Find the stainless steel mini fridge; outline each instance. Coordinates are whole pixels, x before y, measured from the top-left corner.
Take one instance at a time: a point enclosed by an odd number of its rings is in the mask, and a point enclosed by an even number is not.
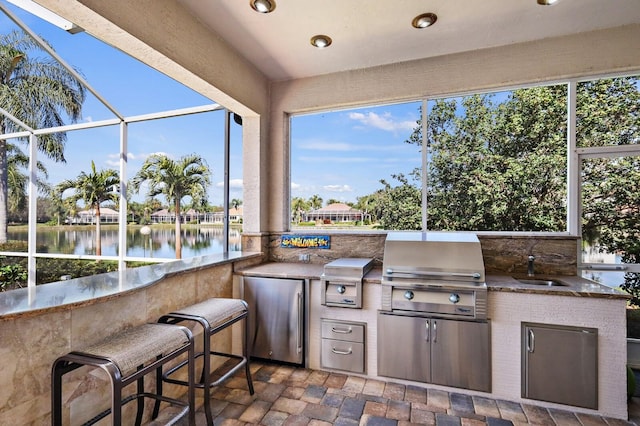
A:
[[[243,298],[249,306],[249,345],[252,358],[277,361],[305,366],[306,330],[306,311],[307,287],[305,279],[287,279],[244,276],[243,281]]]

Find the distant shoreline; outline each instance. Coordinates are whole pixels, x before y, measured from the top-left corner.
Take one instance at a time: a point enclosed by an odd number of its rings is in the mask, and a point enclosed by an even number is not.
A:
[[[95,230],[95,224],[55,225],[37,224],[37,229],[66,230],[74,229],[77,230],[81,230],[85,229],[90,230]],[[175,223],[154,223],[145,225],[139,224],[128,224],[126,228],[134,229],[138,229],[144,226],[148,226],[154,229],[175,229]],[[191,229],[201,227],[223,227],[223,224],[219,223],[202,223],[198,224],[182,223],[181,225],[182,229]],[[119,229],[119,223],[102,223],[101,226],[102,230],[109,229]],[[24,224],[10,225],[8,226],[10,230],[28,230],[28,225]],[[242,224],[231,223],[230,228],[241,228]]]

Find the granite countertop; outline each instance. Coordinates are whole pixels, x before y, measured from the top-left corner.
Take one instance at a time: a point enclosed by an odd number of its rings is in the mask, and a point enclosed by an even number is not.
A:
[[[630,299],[631,296],[615,289],[578,276],[550,275],[536,275],[533,277],[514,275],[487,275],[486,280],[489,291],[496,291],[558,295],[581,297],[611,298],[620,299]],[[552,280],[560,282],[561,286],[554,286],[535,284],[525,284],[518,281],[518,279],[522,279],[526,280],[531,278],[539,280]]]
[[[259,253],[241,252],[232,252],[225,254],[217,254],[191,258],[136,268],[129,268],[124,270],[78,278],[46,284],[42,284],[31,288],[23,288],[4,292],[0,292],[0,320],[8,319],[18,315],[23,316],[37,312],[65,309],[71,306],[83,306],[92,304],[123,293],[143,288],[170,276],[239,260],[259,256]]]
[[[578,276],[556,276],[538,275],[533,278],[559,281],[563,286],[553,286],[529,284],[523,284],[511,275],[486,275],[487,290],[520,293],[542,294],[581,297],[613,298],[618,299],[629,299],[630,296],[615,289]],[[241,275],[301,279],[320,279],[323,272],[324,265],[320,264],[273,262],[259,265],[235,272]],[[382,275],[382,268],[374,268],[365,275],[363,282],[371,284],[380,284]],[[531,277],[514,275],[515,277],[526,279]]]

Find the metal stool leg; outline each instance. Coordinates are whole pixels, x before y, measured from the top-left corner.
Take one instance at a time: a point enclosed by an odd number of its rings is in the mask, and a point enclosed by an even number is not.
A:
[[[144,397],[143,395],[145,391],[144,388],[144,376],[141,376],[137,381],[137,391],[138,395],[136,405],[137,403],[136,422],[135,422],[136,426],[140,426],[142,422],[142,418],[144,409]],[[138,367],[138,372],[142,367],[142,366]],[[158,357],[156,359],[158,360],[162,357]]]
[[[203,338],[202,351],[195,354],[194,358],[204,356],[200,380],[194,387],[203,388],[204,410],[208,425],[213,425],[213,417],[210,406],[211,388],[221,384],[232,376],[244,366],[250,395],[255,394],[249,365],[248,330],[248,307],[246,302],[236,299],[223,299],[212,299],[186,308],[182,311],[174,312],[160,317],[158,323],[178,324],[183,321],[191,321],[200,325],[203,330]],[[238,355],[220,352],[213,350],[211,342],[212,336],[239,321],[245,321],[243,329],[243,344],[242,355]],[[213,382],[211,378],[211,358],[214,355],[236,359],[238,362],[230,370]],[[163,380],[170,383],[186,385],[185,382],[169,377],[185,364],[181,363],[163,374]],[[231,310],[224,310],[230,306],[232,306]]]
[[[244,339],[243,348],[243,355],[246,360],[245,367],[245,371],[250,395],[254,395],[254,390],[253,383],[250,370],[250,356],[249,333],[249,311],[247,307],[247,312],[244,321],[244,326],[243,341]]]

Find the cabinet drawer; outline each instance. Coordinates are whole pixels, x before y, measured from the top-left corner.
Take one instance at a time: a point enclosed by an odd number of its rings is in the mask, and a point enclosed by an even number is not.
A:
[[[331,339],[322,339],[321,348],[321,367],[326,368],[348,371],[358,373],[364,373],[364,343],[353,342]]]
[[[364,342],[365,328],[364,324],[360,323],[353,323],[345,321],[336,321],[326,320],[322,319],[322,326],[321,337],[324,339],[331,339],[362,343]]]

